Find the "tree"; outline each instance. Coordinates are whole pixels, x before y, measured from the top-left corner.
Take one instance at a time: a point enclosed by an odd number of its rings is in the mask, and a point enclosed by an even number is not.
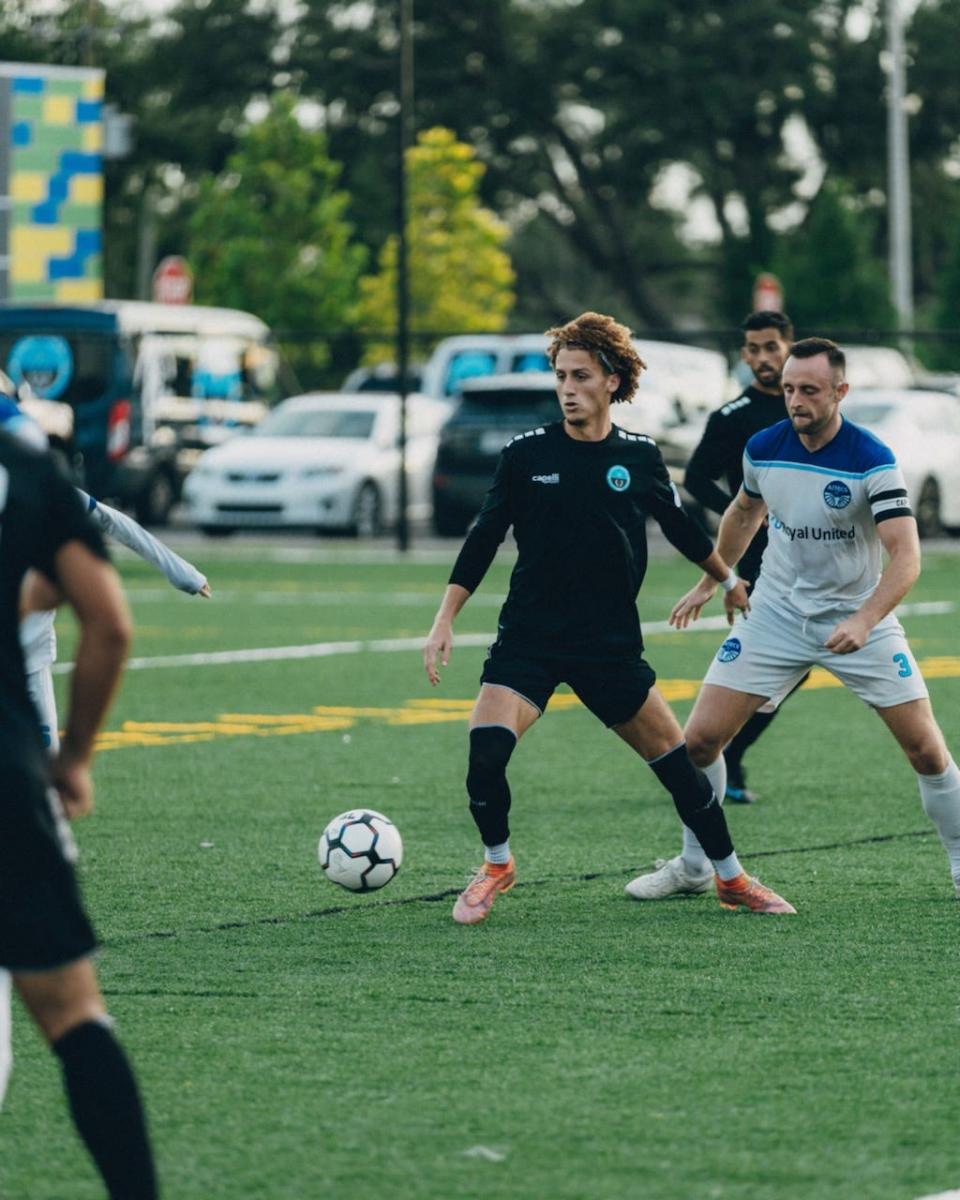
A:
[[[478,202],[478,188],[485,169],[470,146],[458,141],[450,130],[439,127],[423,132],[408,153],[409,207],[408,230],[411,326],[415,333],[495,331],[503,328],[514,300],[512,266],[503,246],[509,233],[504,225]],[[389,237],[380,252],[377,273],[361,279],[357,320],[362,329],[395,333],[397,322],[396,296],[398,240],[395,234]],[[383,341],[368,347],[367,362],[389,359],[393,348]],[[423,340],[418,348],[424,354],[428,348]]]
[[[872,257],[870,245],[870,223],[845,184],[829,181],[822,186],[802,225],[783,239],[774,259],[774,268],[784,285],[785,305],[798,329],[806,334],[828,335],[861,330],[888,330],[896,326],[884,265]]]
[[[353,239],[353,228],[346,218],[350,197],[337,187],[341,168],[328,157],[325,134],[304,128],[296,116],[296,100],[290,95],[278,94],[264,119],[248,127],[222,172],[202,180],[198,202],[189,222],[188,254],[195,273],[197,301],[252,310],[278,330],[327,331],[344,328],[357,298],[357,282],[366,260],[366,250]],[[289,348],[294,365],[314,369],[325,364],[326,346],[316,341]]]

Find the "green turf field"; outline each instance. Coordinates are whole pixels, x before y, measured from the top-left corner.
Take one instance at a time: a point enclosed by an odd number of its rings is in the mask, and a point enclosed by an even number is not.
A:
[[[99,968],[110,1006],[141,1077],[168,1200],[483,1197],[517,1200],[906,1200],[960,1186],[960,1064],[959,907],[909,768],[876,717],[845,691],[820,685],[800,692],[748,761],[759,805],[728,810],[741,858],[799,908],[795,919],[724,913],[709,895],[642,906],[624,897],[623,883],[679,841],[671,803],[644,765],[582,709],[562,698],[526,739],[511,764],[519,885],[478,929],[451,923],[452,898],[480,859],[464,795],[466,720],[484,651],[460,646],[437,692],[429,690],[416,650],[360,649],[313,658],[150,667],[129,671],[97,761],[97,812],[78,828],[85,892],[104,944]],[[297,645],[421,637],[428,629],[449,563],[351,560],[304,561],[314,542],[297,555],[212,543],[195,554],[218,595],[209,603],[172,593],[141,564],[120,560],[136,613],[138,658]],[[103,1195],[67,1118],[56,1066],[19,1009],[15,1014],[16,1067],[0,1125],[1,1200],[88,1200]],[[383,810],[399,824],[407,849],[403,870],[386,891],[360,898],[334,888],[316,866],[316,839],[330,816],[359,804]],[[953,609],[903,618],[918,658],[930,662],[930,692],[955,755],[960,745],[960,622]],[[722,635],[714,631],[648,636],[648,655],[682,715]],[[655,559],[640,604],[644,622],[660,622],[697,573],[678,559]],[[492,631],[509,564],[495,567],[457,626],[461,634]],[[959,559],[930,556],[910,602],[954,600]],[[70,658],[71,631],[64,621],[61,658]]]

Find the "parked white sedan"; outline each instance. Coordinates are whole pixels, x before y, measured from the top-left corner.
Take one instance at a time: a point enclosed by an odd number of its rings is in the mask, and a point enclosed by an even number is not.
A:
[[[184,483],[184,496],[192,522],[210,535],[224,535],[241,528],[290,527],[342,530],[369,537],[396,521],[398,511],[399,469],[399,398],[392,394],[313,393],[285,400],[252,431],[204,453]],[[439,428],[449,413],[449,404],[421,396],[409,396],[407,408],[407,445],[408,515],[415,520],[428,517],[430,509],[430,488]]]
[[[960,400],[954,395],[938,391],[869,389],[850,392],[840,409],[847,418],[871,431],[892,448],[904,473],[913,511],[916,515],[921,536],[935,536],[945,531],[960,534]]]

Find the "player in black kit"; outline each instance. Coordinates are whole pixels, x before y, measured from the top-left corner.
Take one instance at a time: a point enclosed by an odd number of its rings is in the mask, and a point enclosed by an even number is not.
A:
[[[89,765],[95,735],[118,680],[130,638],[129,619],[120,586],[108,561],[100,534],[88,518],[72,485],[61,476],[51,456],[26,449],[0,432],[0,780],[0,966],[9,971],[22,1000],[61,1063],[73,1119],[114,1200],[152,1200],[157,1195],[152,1157],[137,1089],[130,1067],[111,1030],[90,957],[96,942],[79,897],[73,865],[76,851],[66,819],[85,814],[93,804]],[[19,636],[19,605],[24,578],[34,568],[73,606],[80,628],[66,729],[59,753],[51,764],[26,686]]]
[[[794,336],[791,320],[783,313],[761,309],[749,315],[739,327],[743,334],[742,359],[750,367],[755,380],[735,399],[711,414],[703,435],[688,464],[684,481],[685,489],[706,508],[722,516],[742,485],[742,460],[746,443],[754,434],[785,418],[785,408],[780,376]],[[725,798],[735,803],[752,803],[756,797],[747,787],[741,758],[775,718],[777,708],[766,706],[751,717],[723,753],[727,771]],[[759,530],[738,566],[738,573],[751,589],[759,574],[761,559],[767,540],[766,526]]]
[[[454,905],[454,921],[473,925],[486,917],[497,895],[513,886],[516,876],[509,845],[507,764],[518,740],[543,712],[558,683],[567,682],[588,708],[648,762],[712,861],[721,904],[766,912],[794,912],[789,904],[742,871],[711,783],[691,764],[676,717],[655,686],[655,673],[645,660],[636,603],[647,565],[645,521],[652,514],[676,548],[723,584],[737,608],[746,607],[746,589],[716,553],[707,535],[683,512],[654,441],[622,430],[611,423],[610,405],[631,399],[643,367],[626,328],[607,316],[587,313],[547,333],[563,420],[517,436],[505,447],[484,505],[461,550],[423,652],[426,671],[434,686],[452,651],[452,621],[483,578],[511,524],[519,551],[495,640],[483,667],[480,692],[471,717],[467,786],[471,810],[485,849],[484,864]]]

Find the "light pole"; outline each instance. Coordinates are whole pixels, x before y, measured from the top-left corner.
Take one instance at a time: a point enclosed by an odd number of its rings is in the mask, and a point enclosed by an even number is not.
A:
[[[401,551],[409,549],[408,498],[406,462],[409,343],[409,287],[407,230],[408,216],[406,153],[413,144],[413,41],[412,32],[413,0],[398,0],[400,41],[398,205],[397,306],[396,356],[399,388],[399,458],[397,548]]]
[[[887,10],[889,69],[887,118],[888,136],[888,171],[889,265],[891,285],[891,296],[901,331],[913,329],[912,237],[911,230],[908,119],[905,105],[906,85],[905,57],[901,0],[888,0]]]

